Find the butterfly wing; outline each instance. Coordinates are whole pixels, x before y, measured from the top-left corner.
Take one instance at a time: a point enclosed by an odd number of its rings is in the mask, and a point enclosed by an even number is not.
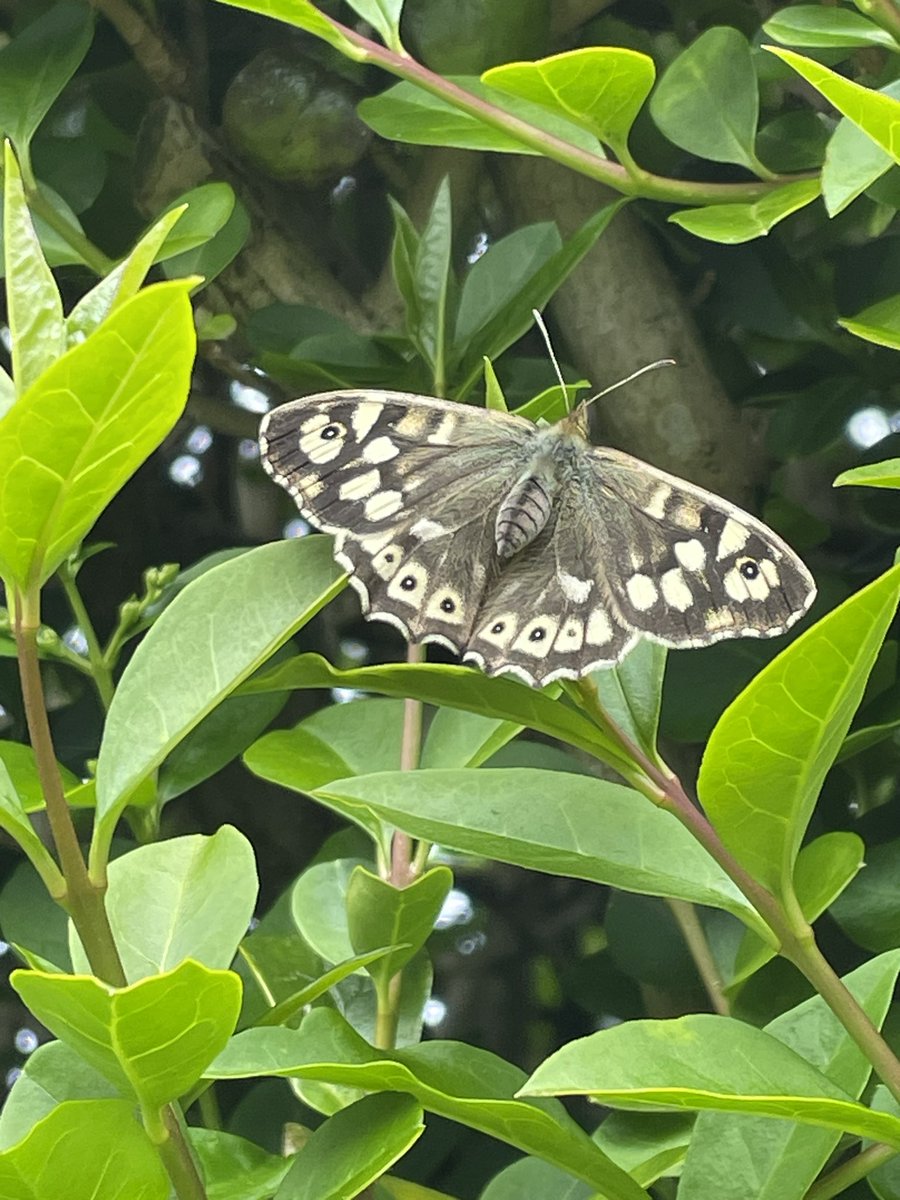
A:
[[[783,633],[807,611],[816,593],[814,580],[798,556],[768,526],[729,502],[614,449],[595,448],[585,453],[577,482],[602,548],[598,568],[626,626],[670,647],[695,647],[738,636],[770,637]]]
[[[410,640],[435,640],[457,651],[467,644],[483,591],[490,586],[499,567],[494,549],[494,525],[499,504],[531,455],[535,429],[532,423],[508,414],[471,409],[456,403],[390,391],[342,392],[315,395],[280,406],[266,416],[259,431],[262,459],[267,472],[293,495],[302,513],[318,528],[336,536],[335,557],[350,573],[367,617],[392,622]]]

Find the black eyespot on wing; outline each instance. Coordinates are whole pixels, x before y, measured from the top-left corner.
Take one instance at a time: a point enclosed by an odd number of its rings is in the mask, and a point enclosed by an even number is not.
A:
[[[401,589],[408,591],[414,590],[416,586],[416,581],[415,577],[411,575],[406,575],[400,582]]]
[[[757,562],[753,560],[744,560],[739,567],[739,571],[744,578],[751,581],[756,579],[760,573],[760,568]]]
[[[453,600],[448,597],[444,597],[440,602],[439,606],[442,611],[449,614],[453,613],[456,609],[456,605]]]

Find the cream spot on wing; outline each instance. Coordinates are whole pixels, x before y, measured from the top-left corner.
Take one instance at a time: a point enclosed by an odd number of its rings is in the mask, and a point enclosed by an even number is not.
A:
[[[579,578],[563,570],[559,570],[558,579],[561,589],[566,598],[573,603],[582,604],[586,601],[594,585],[594,581]]]
[[[644,574],[636,574],[627,581],[626,592],[631,603],[637,611],[644,612],[651,608],[656,602],[659,596],[656,586],[651,578]]]
[[[666,505],[668,500],[672,493],[672,489],[667,485],[663,484],[659,484],[656,488],[647,504],[643,507],[643,511],[648,515],[658,520],[664,519],[666,515]]]
[[[365,517],[370,521],[378,521],[394,515],[401,507],[403,500],[402,492],[391,490],[386,490],[373,495],[366,500],[364,508]]]
[[[316,465],[328,463],[337,457],[342,451],[346,437],[346,428],[341,422],[330,421],[326,413],[316,413],[300,425],[299,449],[301,453]]]
[[[357,439],[361,440],[367,436],[381,415],[384,409],[383,403],[369,400],[361,402],[351,413],[351,424]],[[372,459],[373,462],[378,460]]]
[[[421,564],[414,562],[407,562],[393,576],[387,588],[387,594],[390,598],[415,608],[420,606],[421,599],[427,588],[428,582],[428,572]]]
[[[681,501],[669,515],[673,523],[685,530],[699,530],[702,526],[702,515],[700,502],[684,496]]]
[[[448,531],[447,527],[439,523],[427,518],[421,518],[410,528],[410,534],[423,540],[427,540],[446,535]]]
[[[676,543],[674,549],[675,556],[681,566],[690,571],[699,571],[704,567],[706,560],[706,551],[702,543],[697,539],[692,539]]]
[[[726,608],[709,610],[705,615],[705,623],[706,627],[709,632],[717,632],[723,629],[735,627],[735,618],[730,609]]]
[[[755,578],[749,578],[742,576],[750,597],[755,600],[766,600],[771,590],[759,563],[756,559],[748,558],[738,559],[737,566],[738,571],[745,564],[751,564],[757,567],[757,573]]]
[[[372,495],[379,487],[381,482],[380,473],[376,468],[350,478],[340,485],[338,495],[341,500],[362,500]]]
[[[399,454],[399,449],[393,441],[387,436],[380,436],[375,438],[363,447],[361,457],[366,463],[379,464],[389,461]]]
[[[509,612],[504,612],[494,616],[482,629],[478,634],[479,638],[501,649],[505,649],[515,635],[518,625],[518,619],[515,613]]]
[[[660,580],[660,587],[663,598],[667,605],[682,613],[686,611],[693,605],[693,596],[691,590],[685,581],[682,572],[679,568],[673,568],[663,574]]]
[[[451,412],[446,412],[442,416],[438,425],[435,429],[427,438],[428,443],[433,445],[446,446],[452,444],[452,435],[458,423],[455,415]]]
[[[425,410],[413,408],[407,411],[394,425],[397,433],[404,437],[417,440],[426,431],[428,424],[428,414]]]
[[[431,595],[425,610],[425,616],[449,625],[461,625],[465,623],[466,617],[464,605],[462,598],[456,590],[446,587],[440,587]]]
[[[573,652],[581,649],[584,641],[585,626],[582,620],[576,617],[569,617],[564,622],[556,638],[554,645],[554,650],[560,652]]]
[[[400,545],[390,542],[373,555],[371,562],[372,568],[378,576],[384,580],[390,580],[398,570],[402,557],[403,551]],[[365,548],[366,539],[362,544]]]
[[[297,477],[296,486],[292,487],[292,493],[296,495],[299,494],[306,500],[311,500],[317,497],[325,490],[325,486],[324,482],[320,480],[318,476],[313,474],[307,474]]]
[[[736,567],[728,571],[724,580],[724,585],[726,593],[731,599],[737,602],[744,602],[750,598],[750,593],[746,582],[738,569]]]
[[[593,610],[588,620],[585,634],[587,644],[601,646],[606,644],[613,638],[614,628],[606,611],[599,607]]]
[[[760,559],[759,564],[763,576],[772,588],[779,586],[780,582],[780,578],[778,570],[774,562],[769,559]]]
[[[559,625],[558,621],[546,615],[542,615],[528,621],[523,627],[513,644],[513,649],[534,658],[545,658],[550,651],[554,637],[557,632]]]
[[[722,560],[739,552],[745,545],[750,536],[749,530],[730,516],[726,521],[720,536],[717,548],[717,560]]]
[[[632,569],[637,572],[645,565],[645,558],[642,552],[633,546],[629,553],[630,562]]]

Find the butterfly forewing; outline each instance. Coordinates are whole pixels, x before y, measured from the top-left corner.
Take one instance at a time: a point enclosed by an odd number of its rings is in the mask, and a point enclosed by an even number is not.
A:
[[[335,535],[335,557],[349,571],[367,616],[392,622],[409,640],[439,641],[492,674],[508,671],[535,685],[619,661],[640,633],[670,646],[700,646],[733,636],[771,636],[784,631],[806,611],[815,594],[814,582],[800,559],[765,525],[728,502],[618,451],[592,447],[580,433],[577,420],[542,429],[514,415],[404,393],[365,391],[326,393],[281,405],[264,419],[259,438],[264,466],[316,527]],[[517,521],[516,553],[498,543],[497,514],[503,509],[503,528]],[[533,477],[548,497],[549,515],[534,513]]]

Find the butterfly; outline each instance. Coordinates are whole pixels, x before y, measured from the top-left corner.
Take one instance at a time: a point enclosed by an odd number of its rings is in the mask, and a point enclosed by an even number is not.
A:
[[[619,451],[590,444],[584,404],[555,424],[536,424],[513,413],[471,408],[455,402],[386,390],[330,391],[285,403],[264,416],[259,436],[263,466],[291,494],[309,523],[335,538],[334,555],[360,597],[365,617],[394,624],[409,642],[438,642],[489,674],[510,673],[535,687],[621,661],[640,635],[674,648],[705,646],[728,637],[781,635],[803,615],[815,596],[815,582],[800,558],[766,525],[726,500]]]

